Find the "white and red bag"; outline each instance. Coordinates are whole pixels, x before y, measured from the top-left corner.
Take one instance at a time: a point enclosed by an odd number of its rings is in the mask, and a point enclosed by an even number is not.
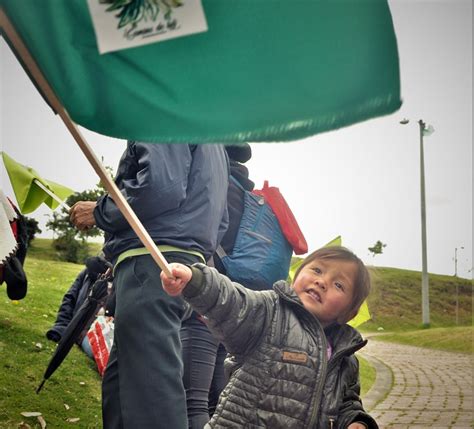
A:
[[[98,369],[99,373],[102,377],[108,362],[110,351],[113,345],[114,329],[114,323],[112,319],[102,316],[98,316],[91,326],[87,334],[89,341]]]

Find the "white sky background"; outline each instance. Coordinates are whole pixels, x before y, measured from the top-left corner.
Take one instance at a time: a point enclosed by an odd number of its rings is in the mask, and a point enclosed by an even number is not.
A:
[[[434,126],[435,132],[424,140],[427,219],[428,271],[441,274],[454,274],[454,248],[458,247],[458,275],[472,278],[472,206],[472,0],[390,0],[399,48],[403,105],[395,114],[375,119],[293,143],[253,144],[253,159],[248,164],[252,178],[260,188],[264,179],[279,187],[293,211],[306,237],[311,251],[341,234],[345,245],[355,251],[367,264],[421,270],[420,187],[419,164],[419,118]],[[59,118],[55,117],[33,86],[2,39],[0,43],[1,63],[1,83],[0,148],[18,161],[34,168],[44,177],[79,191],[93,187],[99,180]],[[104,137],[83,129],[84,134],[98,156],[104,156],[105,164],[115,167],[125,146],[125,142]],[[52,236],[44,227],[49,209],[45,206],[30,215],[40,221],[45,236]],[[373,258],[366,249],[378,240],[387,244],[383,254]],[[1,187],[8,196],[15,197],[2,164],[0,168]],[[411,120],[407,126],[400,125],[399,121],[405,117]]]

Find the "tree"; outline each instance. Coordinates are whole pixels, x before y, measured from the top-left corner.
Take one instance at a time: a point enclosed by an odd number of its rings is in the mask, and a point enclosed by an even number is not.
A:
[[[53,240],[53,245],[58,252],[61,258],[69,262],[82,263],[89,255],[89,251],[87,242],[88,238],[99,237],[103,235],[102,231],[95,226],[81,232],[70,223],[68,210],[63,207],[60,212],[54,212],[46,225],[48,229],[52,230],[55,237]],[[101,183],[98,183],[95,188],[76,193],[67,198],[66,202],[71,208],[77,201],[97,201],[97,199],[106,193],[104,188]],[[106,170],[112,175],[112,168],[105,166]]]
[[[24,221],[25,221],[27,236],[28,244],[28,246],[35,237],[36,233],[40,234],[43,231],[39,228],[38,224],[38,220],[24,216]]]
[[[374,258],[377,254],[382,254],[383,252],[383,247],[384,249],[387,245],[382,243],[379,239],[374,245],[374,246],[368,248],[368,249],[373,255]]]

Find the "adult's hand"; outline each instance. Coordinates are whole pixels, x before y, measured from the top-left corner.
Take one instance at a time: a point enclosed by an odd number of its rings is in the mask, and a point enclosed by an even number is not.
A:
[[[73,225],[81,231],[89,229],[96,224],[93,212],[96,206],[96,202],[92,201],[79,201],[73,205],[70,211],[70,220]]]

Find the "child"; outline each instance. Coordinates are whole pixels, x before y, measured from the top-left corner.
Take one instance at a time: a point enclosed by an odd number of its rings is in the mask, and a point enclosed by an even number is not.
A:
[[[370,281],[367,269],[358,257],[344,247],[328,247],[313,252],[302,263],[291,286],[283,281],[276,282],[272,291],[252,291],[230,281],[213,269],[201,264],[190,266],[171,264],[172,279],[161,273],[163,286],[167,293],[174,296],[181,294],[199,314],[204,316],[211,331],[225,346],[229,354],[226,365],[231,374],[229,382],[220,396],[218,407],[206,428],[249,428],[294,429],[332,428],[351,429],[378,428],[377,424],[363,409],[359,395],[358,362],[353,354],[366,344],[357,331],[346,324],[357,312],[370,290]]]

